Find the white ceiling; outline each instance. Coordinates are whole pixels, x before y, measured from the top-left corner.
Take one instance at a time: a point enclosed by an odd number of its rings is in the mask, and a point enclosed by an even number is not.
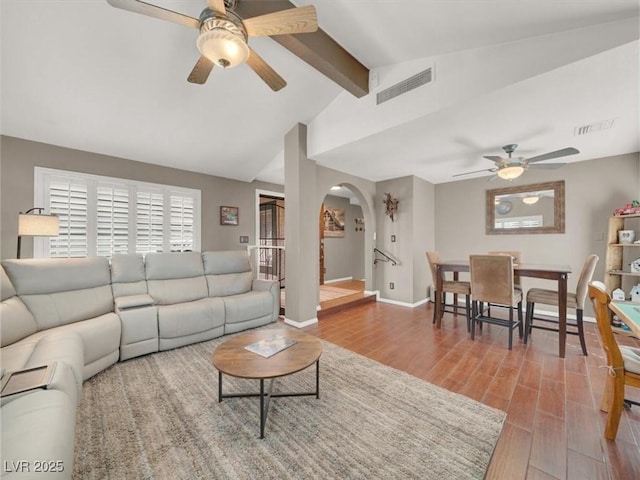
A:
[[[414,174],[434,183],[453,181],[452,174],[492,167],[482,155],[500,155],[502,144],[519,143],[518,155],[532,156],[572,145],[582,152],[565,160],[578,161],[639,151],[638,11],[638,0],[545,0],[518,1],[336,0],[294,1],[295,5],[316,5],[320,26],[375,74],[383,87],[401,72],[411,73],[413,67],[435,63],[436,81],[383,106],[390,114],[383,119],[364,115],[374,107],[373,94],[358,100],[269,38],[252,38],[250,44],[289,84],[275,94],[245,65],[224,71],[216,68],[204,86],[188,84],[186,78],[198,57],[195,30],[111,7],[105,0],[3,0],[1,5],[2,39],[2,134],[139,161],[248,181],[255,179],[283,183],[283,137],[296,122],[306,123],[315,140],[310,156],[320,164],[376,181]],[[197,17],[205,1],[148,0],[166,8]],[[573,136],[574,126],[615,118],[614,128],[582,137]],[[474,59],[479,54],[494,59],[483,68],[465,72],[465,62],[457,62],[455,69],[438,68],[458,58]],[[622,22],[631,35],[607,35],[606,22]],[[461,88],[456,94],[455,79],[483,84],[481,88]],[[548,48],[548,38],[558,39],[557,48]],[[448,98],[438,107],[431,97]],[[587,49],[580,38],[591,38]],[[327,122],[336,116],[341,122]]]

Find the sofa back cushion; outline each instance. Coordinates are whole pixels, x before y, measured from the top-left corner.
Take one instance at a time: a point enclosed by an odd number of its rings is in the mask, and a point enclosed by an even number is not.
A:
[[[1,278],[0,289],[1,298],[0,309],[0,346],[3,347],[14,343],[36,332],[37,330],[37,325],[34,318],[20,299],[16,296],[16,292],[7,275],[4,269],[0,266],[0,274]]]
[[[145,273],[147,281],[148,292],[153,298],[157,305],[168,305],[198,300],[207,297],[207,287],[201,255],[197,252],[174,252],[170,253],[148,253],[145,258]]]
[[[111,260],[111,276],[112,288],[114,297],[120,297],[136,295],[147,294],[147,285],[145,277],[145,269],[142,255],[138,254],[132,254],[128,255],[114,255]]]
[[[249,292],[251,289],[253,276],[248,254],[244,251],[236,250],[238,251],[219,251],[205,252],[202,254],[209,293],[209,297],[216,297],[240,294]]]
[[[91,258],[6,260],[2,263],[18,295],[35,318],[39,331],[99,316],[114,310],[110,280],[109,261],[103,257],[89,257]]]

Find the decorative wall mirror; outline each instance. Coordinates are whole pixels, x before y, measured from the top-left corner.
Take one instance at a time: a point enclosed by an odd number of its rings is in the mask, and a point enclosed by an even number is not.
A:
[[[527,234],[550,233],[565,233],[564,204],[564,181],[543,183],[489,190],[486,193],[486,234]]]

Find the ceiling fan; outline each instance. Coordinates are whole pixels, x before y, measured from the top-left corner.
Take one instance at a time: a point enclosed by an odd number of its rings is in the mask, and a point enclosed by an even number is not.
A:
[[[536,164],[542,161],[580,153],[577,149],[570,147],[529,158],[519,157],[512,157],[512,154],[518,146],[517,144],[508,144],[501,148],[508,154],[508,158],[504,158],[499,156],[486,156],[482,157],[494,162],[496,167],[453,175],[455,177],[488,171],[497,174],[489,179],[490,181],[498,177],[508,180],[516,179],[529,168],[548,169],[556,169],[565,165],[565,163],[556,163]]]
[[[271,68],[248,44],[248,37],[282,35],[312,32],[318,30],[318,25],[315,7],[309,6],[293,8],[245,19],[240,18],[234,11],[238,0],[206,0],[206,6],[198,19],[138,0],[106,0],[114,7],[154,17],[200,30],[196,45],[201,55],[187,79],[190,83],[204,84],[215,65],[225,68],[230,68],[245,62],[274,92],[286,86],[284,79]]]

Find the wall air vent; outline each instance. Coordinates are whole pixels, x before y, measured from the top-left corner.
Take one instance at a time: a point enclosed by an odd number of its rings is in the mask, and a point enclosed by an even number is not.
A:
[[[580,126],[574,128],[574,136],[586,135],[591,133],[609,129],[613,127],[615,119],[610,119],[586,125]]]
[[[418,87],[433,82],[433,69],[431,67],[411,77],[377,93],[377,105],[381,104],[398,96],[406,93]]]

